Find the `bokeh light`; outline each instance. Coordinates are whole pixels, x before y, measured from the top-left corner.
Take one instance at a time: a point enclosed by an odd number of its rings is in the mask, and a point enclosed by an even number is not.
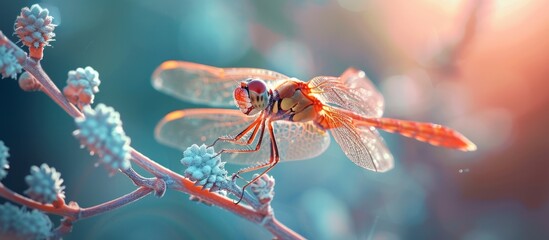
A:
[[[185,11],[182,11],[183,16],[181,20],[181,25],[179,29],[179,48],[182,56],[197,62],[211,61],[211,64],[219,65],[223,65],[239,58],[246,53],[250,46],[250,36],[247,26],[247,16],[244,5],[238,1],[231,2],[230,4],[224,1],[205,1],[203,2],[194,2],[185,6]],[[233,14],[237,12],[241,14]]]

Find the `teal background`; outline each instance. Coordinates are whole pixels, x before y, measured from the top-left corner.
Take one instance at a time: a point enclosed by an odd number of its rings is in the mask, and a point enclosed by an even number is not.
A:
[[[254,67],[270,69],[305,80],[318,75],[338,75],[351,65],[363,69],[378,86],[393,74],[404,74],[411,63],[388,31],[383,17],[390,8],[376,9],[375,5],[358,11],[349,11],[336,1],[144,1],[82,1],[52,0],[38,2],[49,9],[58,25],[54,45],[46,49],[42,66],[60,88],[64,87],[68,71],[80,67],[91,66],[99,72],[102,82],[94,103],[105,103],[119,111],[132,146],[166,167],[181,172],[180,152],[156,143],[153,136],[154,125],[169,111],[186,108],[208,107],[180,101],[154,90],[149,81],[154,69],[165,60],[176,59],[223,67]],[[383,134],[396,160],[394,170],[382,175],[361,169],[348,161],[334,140],[326,152],[317,159],[280,164],[271,173],[276,179],[276,195],[272,205],[279,220],[309,239],[549,239],[548,171],[547,128],[541,124],[549,115],[542,104],[529,112],[528,119],[541,119],[531,124],[542,128],[514,128],[513,133],[529,130],[540,133],[521,138],[514,134],[497,150],[466,153],[434,147],[395,135]],[[26,189],[24,178],[30,166],[45,162],[59,170],[65,182],[67,201],[76,201],[82,206],[89,206],[113,199],[133,190],[133,184],[122,174],[110,177],[103,169],[94,167],[95,159],[82,149],[71,134],[75,127],[74,121],[44,94],[22,92],[13,79],[1,79],[0,84],[0,137],[10,149],[11,170],[3,183],[20,193]],[[262,228],[224,210],[189,201],[187,195],[169,190],[163,198],[148,197],[136,203],[106,214],[78,222],[66,239],[268,239],[272,236]],[[11,35],[15,18],[22,7],[31,5],[37,1],[3,1],[0,5],[0,29],[15,42],[17,37]],[[500,163],[519,161],[532,168],[524,169],[484,168],[481,163],[494,158]],[[437,108],[428,107],[414,120],[431,121],[449,124],[452,120],[440,116]],[[525,158],[507,154],[512,149]],[[239,166],[229,166],[230,173]],[[51,217],[57,226],[59,218]],[[499,177],[494,182],[488,176]],[[473,102],[479,106],[487,102]],[[475,131],[465,129],[467,135]]]

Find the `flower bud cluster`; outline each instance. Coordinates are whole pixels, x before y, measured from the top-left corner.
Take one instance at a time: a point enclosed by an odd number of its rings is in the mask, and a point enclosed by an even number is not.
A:
[[[200,146],[194,144],[185,150],[183,159],[180,160],[182,164],[187,167],[184,172],[184,176],[196,182],[196,184],[212,191],[218,190],[221,185],[227,182],[227,172],[224,167],[225,162],[222,162],[220,157],[214,151],[213,147],[208,147],[204,144]]]
[[[78,129],[73,133],[80,141],[82,145],[87,147],[91,153],[99,155],[99,163],[102,164],[112,173],[119,169],[126,170],[130,167],[130,138],[125,135],[119,113],[115,111],[112,107],[108,107],[103,104],[99,104],[93,109],[88,105],[83,108],[84,117],[75,119]]]
[[[94,94],[100,91],[98,87],[101,82],[99,79],[99,73],[89,66],[84,68],[78,68],[75,70],[69,71],[68,76],[67,82],[67,86],[62,90],[66,98],[72,103],[80,106],[83,105],[87,105],[93,103],[94,98]]]
[[[43,163],[40,167],[32,165],[30,175],[25,176],[25,180],[29,187],[25,192],[30,198],[36,201],[43,203],[51,203],[57,200],[58,197],[64,198],[64,186],[62,186],[63,180],[60,173],[54,168],[49,167],[47,164]]]
[[[55,33],[53,31],[57,25],[52,24],[53,17],[49,15],[49,11],[39,6],[38,4],[33,4],[30,8],[26,7],[22,9],[20,15],[16,18],[15,29],[16,34],[18,35],[23,44],[31,48],[42,48],[48,45],[50,41],[53,41],[53,37],[55,37]]]

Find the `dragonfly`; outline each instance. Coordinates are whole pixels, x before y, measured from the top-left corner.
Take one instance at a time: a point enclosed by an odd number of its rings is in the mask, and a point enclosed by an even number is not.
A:
[[[246,172],[264,170],[244,186],[242,190],[265,174],[281,161],[303,160],[313,158],[323,153],[330,144],[330,132],[348,159],[360,167],[377,172],[386,172],[394,167],[394,158],[377,129],[395,133],[437,146],[467,151],[476,151],[476,145],[458,132],[448,127],[437,124],[387,118],[382,117],[384,106],[384,98],[363,71],[350,67],[338,77],[326,76],[315,77],[306,82],[270,70],[255,68],[221,68],[189,62],[171,60],[163,63],[153,73],[152,82],[155,89],[188,102],[224,108],[206,108],[177,110],[166,115],[156,126],[155,137],[159,142],[182,150],[198,141],[212,142],[211,146],[222,144],[219,154],[229,154],[228,162],[250,165],[236,172],[236,176]],[[238,109],[226,109],[236,105]]]

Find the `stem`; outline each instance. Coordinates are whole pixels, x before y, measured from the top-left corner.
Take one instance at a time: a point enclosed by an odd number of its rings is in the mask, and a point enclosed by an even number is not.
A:
[[[477,34],[476,32],[482,20],[483,20],[480,14],[488,4],[484,1],[471,0],[464,4],[465,8],[461,11],[465,12],[466,17],[459,24],[458,35],[453,37],[452,39],[447,39],[440,48],[437,54],[444,55],[443,57],[448,59],[441,63],[436,61],[427,62],[428,66],[421,66],[434,74],[445,76],[451,76],[456,74],[456,64],[460,58],[464,56],[466,51],[474,41]]]
[[[30,57],[37,60],[41,60],[43,57],[43,49],[45,48],[41,47],[36,48],[34,47],[29,47],[29,53]]]
[[[142,198],[147,195],[153,191],[153,189],[145,187],[140,187],[132,192],[116,199],[91,207],[81,209],[80,218],[86,218],[101,214],[121,207],[134,202]]]
[[[83,117],[83,115],[73,104],[69,103],[49,77],[43,70],[40,64],[40,61],[37,61],[31,58],[27,58],[27,59],[23,65],[23,68],[32,75],[40,82],[43,87],[42,91],[48,95],[52,100],[66,111],[70,116],[74,118],[79,117]]]
[[[14,192],[6,187],[0,182],[0,196],[6,199],[19,204],[22,205],[45,212],[57,215],[64,216],[68,217],[72,219],[77,219],[79,214],[80,208],[73,206],[64,204],[57,208],[50,204],[43,204],[39,202],[33,200]]]
[[[51,239],[56,240],[61,240],[63,236],[71,232],[72,230],[72,222],[71,220],[67,218],[63,218],[60,225],[52,231],[52,235]]]
[[[155,195],[158,197],[162,197],[166,191],[167,187],[165,180],[158,178],[146,178],[138,174],[134,169],[130,167],[126,170],[121,170],[121,173],[122,172],[128,176],[133,182],[136,186],[146,187],[151,189],[155,191]]]
[[[68,205],[64,204],[57,208],[50,204],[42,204],[12,191],[0,183],[0,196],[11,201],[30,208],[37,209],[44,212],[66,217],[72,222],[104,213],[121,207],[134,202],[149,194],[154,190],[146,187],[141,187],[123,196],[101,204],[87,208],[82,208],[75,204],[70,204]]]
[[[147,187],[153,189],[155,188],[155,184],[156,178],[146,178],[138,174],[134,169],[130,167],[126,170],[121,170],[121,172],[127,175],[132,181],[136,186],[142,186]]]
[[[168,169],[152,160],[146,156],[135,149],[131,147],[131,153],[132,161],[139,165],[139,166],[157,177],[170,177],[179,176],[178,174]]]
[[[264,227],[272,233],[273,233],[276,238],[279,239],[306,239],[297,233],[292,230],[281,223],[280,223],[274,216],[270,218],[266,218],[266,220],[263,224]]]
[[[251,206],[255,209],[260,209],[263,207],[259,200],[252,195],[248,192],[244,192],[243,201],[250,205]],[[232,182],[231,182],[227,185],[229,186],[224,186],[224,189],[231,193],[235,196],[240,197],[242,194],[242,189]]]

